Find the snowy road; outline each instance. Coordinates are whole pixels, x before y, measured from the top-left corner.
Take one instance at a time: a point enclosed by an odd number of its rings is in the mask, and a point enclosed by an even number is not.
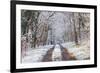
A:
[[[75,56],[72,56],[67,49],[60,44],[58,44],[54,46],[48,50],[45,56],[44,56],[42,61],[44,62],[53,61],[63,61],[72,60],[76,60]]]
[[[42,46],[40,47],[29,51],[25,53],[27,54],[22,60],[22,62],[26,63],[30,63],[31,61],[31,63],[38,62],[43,62],[58,61],[65,61],[74,60],[78,60],[78,57],[76,54],[79,53],[82,51],[78,52],[75,54],[72,54],[75,52],[71,52],[70,49],[71,51],[70,46],[66,45],[68,46],[66,46],[62,44],[55,44],[57,45],[45,46],[44,47]],[[82,58],[83,60],[86,56],[86,58],[88,57],[88,53],[87,52],[87,56],[86,53],[84,53],[85,55],[83,56],[82,54]],[[78,48],[75,49],[75,48],[72,50],[77,50]],[[68,47],[68,48],[65,47],[69,46]]]
[[[43,56],[42,62],[45,62],[52,61],[52,54],[55,46],[53,46],[53,47],[49,49],[44,57]]]

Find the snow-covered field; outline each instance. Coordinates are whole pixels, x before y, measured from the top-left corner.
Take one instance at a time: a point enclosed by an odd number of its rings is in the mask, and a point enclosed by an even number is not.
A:
[[[80,45],[77,46],[76,47],[74,42],[72,42],[62,44],[64,48],[65,46],[71,54],[72,53],[76,58],[76,59],[80,60],[89,59],[90,57],[90,42],[88,41],[83,41]]]
[[[27,55],[22,58],[22,63],[28,63],[41,62],[41,61],[43,57],[50,48],[52,48],[53,45],[49,45],[45,46],[41,46],[37,48],[28,50],[29,51],[25,52],[26,54]]]

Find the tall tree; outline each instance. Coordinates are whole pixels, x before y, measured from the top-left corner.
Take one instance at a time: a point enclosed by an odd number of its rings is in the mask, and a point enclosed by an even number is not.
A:
[[[75,41],[76,45],[80,44],[78,42],[78,36],[76,26],[78,24],[77,17],[77,13],[73,13],[74,18],[73,19],[74,32],[75,37]]]

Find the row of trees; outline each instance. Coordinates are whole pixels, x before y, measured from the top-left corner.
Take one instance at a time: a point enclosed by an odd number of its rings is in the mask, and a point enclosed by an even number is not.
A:
[[[25,38],[24,41],[29,44],[28,45],[29,48],[33,47],[35,48],[37,46],[44,45],[48,45],[67,42],[73,42],[73,40],[76,44],[76,45],[81,43],[81,40],[86,39],[88,38],[89,40],[90,26],[90,14],[88,13],[82,13],[68,12],[64,12],[48,11],[42,11],[26,10],[21,10],[21,36],[22,42],[20,43],[23,43],[23,38]]]
[[[81,40],[88,39],[89,39],[90,33],[90,21],[89,14],[83,13],[74,13],[73,16],[74,16],[73,23],[75,36],[75,43],[77,44],[81,43]]]

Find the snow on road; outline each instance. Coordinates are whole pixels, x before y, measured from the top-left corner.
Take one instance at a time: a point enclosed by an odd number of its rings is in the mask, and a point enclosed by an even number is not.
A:
[[[52,56],[52,60],[55,61],[61,61],[62,59],[61,50],[59,45],[56,45],[53,52]]]
[[[45,46],[41,46],[37,48],[29,50],[26,52],[26,57],[25,55],[22,59],[22,63],[28,63],[41,62],[41,61],[43,58],[43,57],[46,53],[53,45],[49,45]]]
[[[74,57],[78,60],[83,60],[91,58],[90,57],[90,45],[89,41],[87,41],[89,42],[85,41],[78,46],[76,46],[74,42],[69,42],[61,44],[63,47],[67,48],[67,49],[69,52],[70,53],[74,56],[76,56]],[[45,46],[41,46],[37,48],[34,48],[33,50],[33,48],[29,50],[26,52],[26,57],[25,55],[22,59],[22,63],[31,63],[38,62],[42,62],[43,57],[45,56],[48,50],[54,46],[55,45],[49,45]],[[61,61],[62,60],[62,56],[60,46],[57,44],[54,49],[52,55],[52,61]]]

